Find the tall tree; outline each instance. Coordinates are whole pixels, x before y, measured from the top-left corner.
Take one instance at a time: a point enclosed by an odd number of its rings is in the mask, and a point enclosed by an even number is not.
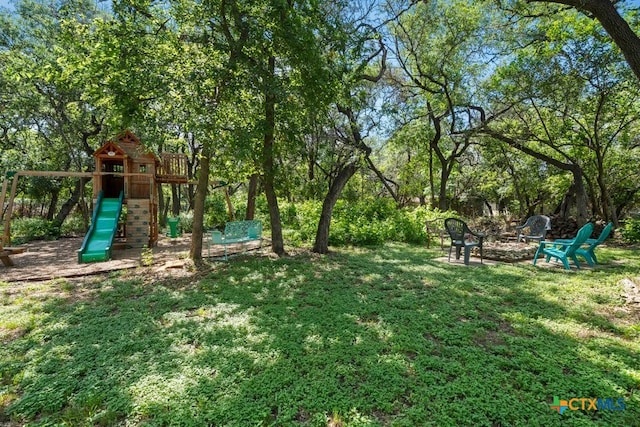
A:
[[[636,126],[635,101],[638,83],[626,75],[622,60],[609,41],[592,21],[571,10],[564,10],[551,17],[542,15],[536,22],[533,31],[542,36],[541,40],[516,52],[509,64],[499,67],[495,76],[502,88],[490,88],[496,99],[495,109],[506,111],[500,118],[492,117],[482,132],[544,162],[548,165],[570,173],[573,178],[559,212],[567,216],[574,209],[579,223],[584,223],[593,214],[616,221],[605,169],[617,151],[615,147],[624,143],[628,131]],[[527,32],[533,29],[527,24]]]
[[[364,113],[376,99],[369,90],[381,81],[387,66],[387,49],[377,28],[362,20],[370,18],[372,11],[372,3],[358,2],[342,9],[338,9],[339,16],[350,16],[354,14],[357,18],[343,21],[339,30],[343,37],[336,38],[347,43],[336,43],[334,52],[330,52],[343,74],[340,83],[340,91],[336,105],[336,110],[342,117],[341,125],[334,128],[328,139],[329,144],[336,144],[329,150],[337,155],[337,161],[333,165],[331,173],[327,175],[329,188],[324,197],[313,248],[314,252],[323,254],[328,252],[329,234],[332,214],[336,203],[346,185],[361,166],[366,164],[377,171],[370,157],[372,150],[366,142],[362,122],[368,117]]]
[[[389,75],[397,89],[405,93],[402,99],[409,100],[414,120],[427,120],[430,128],[426,135],[423,149],[431,160],[435,156],[439,165],[440,176],[437,191],[433,176],[434,167],[429,166],[429,173],[432,202],[437,198],[438,207],[443,210],[448,209],[447,184],[459,160],[474,142],[466,131],[478,123],[480,115],[477,105],[481,98],[476,91],[479,80],[487,70],[485,62],[491,51],[491,11],[484,10],[477,2],[462,1],[431,1],[417,4],[399,19],[390,23],[399,71]]]
[[[279,255],[284,255],[284,245],[277,193],[278,170],[276,161],[284,152],[284,142],[296,140],[287,137],[286,133],[298,113],[296,109],[316,108],[314,103],[322,106],[330,96],[332,91],[321,38],[330,30],[322,9],[329,6],[329,2],[314,2],[305,0],[284,2],[264,0],[253,4],[234,1],[224,1],[220,3],[221,30],[244,72],[243,78],[262,105],[259,130],[262,136],[260,163],[262,175],[262,183],[268,204],[272,237],[272,250]]]
[[[22,166],[29,169],[86,171],[93,167],[92,157],[93,148],[105,131],[103,124],[105,113],[90,102],[85,83],[77,77],[79,67],[76,59],[86,56],[87,47],[84,43],[84,37],[93,27],[94,20],[101,14],[93,2],[74,0],[59,2],[23,0],[16,3],[14,12],[0,16],[3,37],[0,40],[0,80],[5,89],[0,100],[0,113],[3,117],[3,156],[26,142],[23,153],[38,153],[37,157]],[[70,182],[66,180],[59,182],[73,187],[61,210],[54,215],[53,208],[63,187],[55,186],[51,188],[52,204],[48,217],[59,227],[81,198],[84,191],[84,181]]]
[[[592,16],[599,21],[605,30],[622,52],[627,62],[635,74],[636,78],[640,80],[640,39],[621,15],[616,6],[618,4],[625,4],[621,1],[607,0],[525,0],[529,3],[552,3],[570,6],[580,11],[590,17]]]

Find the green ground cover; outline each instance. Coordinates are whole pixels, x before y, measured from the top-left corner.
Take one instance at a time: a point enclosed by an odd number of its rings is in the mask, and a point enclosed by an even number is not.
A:
[[[600,249],[601,268],[576,272],[509,264],[466,268],[434,260],[443,253],[400,243],[373,249],[341,249],[326,257],[304,254],[278,260],[256,257],[237,258],[228,264],[219,263],[189,279],[155,278],[143,270],[76,281],[60,280],[35,284],[0,284],[0,425],[76,425],[373,426],[382,425],[411,426],[627,426],[640,425],[640,316],[622,304],[620,279],[640,275],[640,252],[620,249]],[[565,410],[562,415],[550,408],[554,398],[624,398],[625,410]]]

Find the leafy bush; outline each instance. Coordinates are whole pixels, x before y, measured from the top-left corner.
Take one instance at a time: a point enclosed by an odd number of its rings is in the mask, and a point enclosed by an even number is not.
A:
[[[322,207],[322,203],[318,201],[303,201],[305,202],[295,203],[283,202],[280,207],[282,213],[281,218],[287,242],[293,244],[299,244],[312,242],[315,237]],[[268,211],[266,214],[268,219]]]
[[[23,243],[34,240],[41,240],[54,239],[60,236],[60,229],[44,218],[35,217],[33,218],[19,218],[11,221],[11,232],[14,243]]]
[[[299,224],[297,213],[297,209],[295,203],[286,203],[283,207],[281,214],[281,220],[283,224],[287,224],[295,228],[300,225]]]
[[[635,218],[631,219],[628,219],[620,230],[622,236],[625,241],[629,243],[640,243],[640,218]]]
[[[412,208],[397,209],[393,200],[389,199],[377,198],[379,199],[368,199],[357,202],[339,200],[334,208],[330,229],[329,241],[331,245],[379,245],[389,241],[405,242],[418,244],[426,242],[425,221],[443,217],[451,212],[444,213],[437,210],[431,210],[423,206]],[[290,242],[296,244],[312,242],[315,237],[323,203],[319,201],[306,201],[295,205],[283,203],[281,207],[283,227],[294,230],[286,235]]]
[[[207,197],[205,205],[204,225],[205,229],[212,229],[220,226],[228,220],[228,215],[226,202],[223,194],[216,192]],[[193,222],[191,218],[191,223]]]
[[[73,214],[75,215],[68,216],[63,223],[60,231],[62,236],[77,236],[85,234],[85,225],[82,216],[79,214]]]
[[[254,219],[262,222],[263,231],[270,229],[269,212],[266,198],[263,193],[257,195],[255,202],[255,206]],[[231,202],[235,220],[241,220],[245,219],[247,206],[247,199],[246,194],[238,194],[238,193],[231,197]],[[228,212],[226,206],[226,200],[225,203],[225,209],[224,220],[219,224],[222,225],[228,221]],[[279,204],[282,217],[283,211],[283,206],[287,206],[287,203]]]
[[[190,212],[186,212],[180,213],[179,217],[180,221],[180,228],[181,226],[183,232],[187,233],[191,233],[193,229],[193,211],[188,211]]]
[[[421,206],[413,208],[406,208],[402,210],[404,219],[397,228],[399,234],[403,237],[396,240],[410,243],[425,243],[427,239],[425,224],[428,221],[439,221],[438,227],[433,228],[443,227],[443,222],[444,218],[458,216],[458,214],[452,211],[441,211],[437,208],[431,209],[425,206]]]

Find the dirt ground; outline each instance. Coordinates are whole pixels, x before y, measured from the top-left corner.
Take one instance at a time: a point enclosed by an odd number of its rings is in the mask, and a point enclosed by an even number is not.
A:
[[[112,250],[112,259],[104,262],[86,263],[80,264],[77,260],[77,251],[80,247],[83,239],[79,238],[65,238],[54,241],[35,241],[19,246],[26,248],[25,252],[10,256],[15,265],[10,268],[0,264],[0,281],[11,282],[50,280],[55,278],[78,277],[140,267],[143,261],[141,248],[117,249]],[[175,239],[171,239],[161,236],[157,246],[152,249],[152,267],[157,270],[165,271],[170,269],[176,272],[188,268],[189,261],[187,256],[191,245],[191,235],[187,234]],[[253,250],[259,247],[259,242],[253,242],[243,245],[229,246],[230,253],[237,253],[246,250]],[[223,250],[221,246],[211,248],[211,260],[222,260]],[[203,258],[208,256],[206,242],[203,246]],[[266,243],[262,244],[263,252]]]
[[[39,281],[63,278],[80,277],[122,270],[138,268],[143,264],[142,249],[136,248],[113,250],[111,261],[79,264],[77,260],[77,250],[81,247],[82,237],[76,238],[65,238],[55,241],[36,241],[20,246],[26,248],[25,252],[11,256],[15,266],[7,267],[0,263],[0,281],[11,282]],[[171,239],[160,235],[157,247],[153,248],[151,271],[163,275],[188,275],[193,266],[188,257],[191,241],[191,234],[186,234],[176,239]],[[235,254],[247,251],[251,254],[270,254],[269,243],[266,239],[260,248],[259,242],[253,242],[242,245],[229,245],[229,254]],[[496,261],[485,259],[482,265],[478,257],[471,257],[469,266],[465,266],[462,259],[456,260],[453,255],[449,261],[445,249],[442,256],[434,259],[451,266],[476,267],[496,265]],[[213,246],[209,255],[206,242],[203,245],[203,256],[208,262],[223,261],[223,247]],[[559,262],[546,263],[542,258],[538,263],[538,267],[564,269]],[[523,260],[515,263],[530,264],[532,260]],[[581,263],[581,268],[590,269],[586,264]]]

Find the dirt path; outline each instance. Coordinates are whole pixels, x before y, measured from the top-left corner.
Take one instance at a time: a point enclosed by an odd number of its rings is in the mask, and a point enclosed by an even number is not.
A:
[[[77,251],[82,243],[82,238],[65,238],[55,241],[34,241],[22,246],[26,248],[25,252],[11,257],[15,264],[11,267],[6,267],[0,264],[0,281],[13,282],[47,280],[66,277],[78,277],[140,267],[142,262],[142,248],[114,250],[110,261],[103,262],[79,264],[77,260]],[[191,234],[176,239],[172,239],[161,236],[157,246],[152,249],[153,255],[152,260],[153,266],[159,269],[180,269],[190,262],[187,258],[191,242]],[[240,252],[245,249],[256,249],[258,245],[257,241],[241,247],[230,247],[230,252]],[[221,247],[212,247],[211,257],[221,257],[223,253]],[[207,256],[207,245],[203,244],[203,257]]]

